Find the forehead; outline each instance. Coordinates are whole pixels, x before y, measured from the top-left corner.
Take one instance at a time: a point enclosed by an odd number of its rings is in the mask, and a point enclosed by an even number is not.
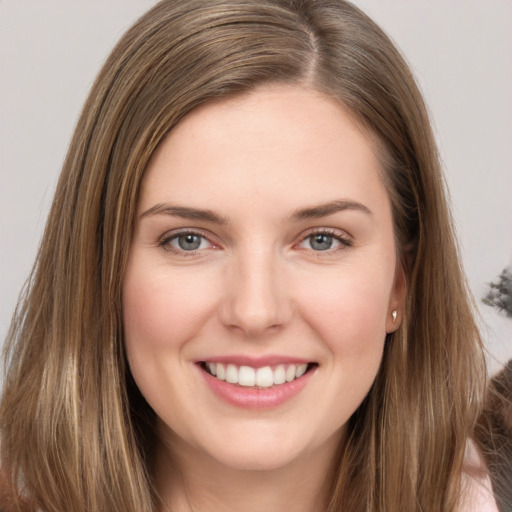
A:
[[[217,201],[220,207],[225,199],[234,195],[251,202],[264,195],[292,208],[295,202],[311,203],[337,199],[348,194],[351,199],[362,201],[366,191],[371,193],[384,191],[380,178],[381,168],[373,140],[342,104],[337,100],[313,90],[292,86],[268,86],[237,97],[207,104],[198,108],[188,115],[172,130],[153,155],[142,183],[141,208],[150,207],[150,202],[167,201]]]

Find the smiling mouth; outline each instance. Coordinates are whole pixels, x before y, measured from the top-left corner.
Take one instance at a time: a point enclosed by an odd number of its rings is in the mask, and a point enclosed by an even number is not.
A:
[[[278,386],[295,381],[319,365],[317,363],[295,364],[281,364],[274,366],[267,366],[256,368],[249,366],[202,361],[200,364],[201,368],[210,375],[221,381],[225,381],[230,384],[251,388],[268,388]]]

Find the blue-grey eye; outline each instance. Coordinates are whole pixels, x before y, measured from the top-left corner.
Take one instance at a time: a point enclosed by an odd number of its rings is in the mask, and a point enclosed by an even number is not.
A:
[[[309,239],[311,248],[316,251],[324,251],[332,248],[334,240],[334,237],[331,235],[323,233],[320,233],[312,235],[307,239]]]
[[[192,251],[196,250],[200,248],[203,241],[203,237],[199,235],[191,233],[187,233],[189,234],[184,234],[177,237],[175,239],[179,248],[184,251]]]

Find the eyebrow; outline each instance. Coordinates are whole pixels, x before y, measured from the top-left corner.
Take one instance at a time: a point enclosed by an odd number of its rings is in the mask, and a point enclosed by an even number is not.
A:
[[[343,200],[337,200],[296,210],[290,215],[289,220],[294,222],[311,219],[316,219],[331,215],[341,211],[349,210],[360,211],[372,217],[373,215],[370,209],[361,203],[354,201],[341,199]]]
[[[316,219],[331,215],[341,211],[349,210],[360,211],[371,216],[373,215],[370,209],[361,203],[349,200],[342,199],[295,210],[287,219],[291,222],[296,222],[311,219]],[[156,215],[167,215],[190,220],[200,220],[209,222],[219,225],[226,225],[229,223],[227,219],[208,209],[202,209],[164,204],[157,204],[141,214],[140,218]]]
[[[220,225],[224,225],[228,224],[227,219],[208,209],[200,209],[188,207],[177,206],[166,204],[158,204],[140,214],[140,219],[146,217],[160,214],[172,216],[184,219],[196,220],[200,220]]]

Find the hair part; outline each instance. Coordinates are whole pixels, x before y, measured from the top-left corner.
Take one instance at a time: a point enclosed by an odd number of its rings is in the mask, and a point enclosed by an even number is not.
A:
[[[26,510],[23,495],[42,510],[153,510],[157,500],[151,473],[153,413],[133,383],[124,355],[121,304],[122,283],[134,225],[141,179],[152,154],[170,130],[187,114],[204,103],[241,94],[263,84],[282,83],[312,88],[340,100],[372,135],[383,167],[383,178],[391,199],[398,250],[407,278],[407,302],[402,327],[388,337],[381,369],[369,394],[349,422],[349,434],[334,463],[329,511],[453,510],[458,501],[464,449],[481,409],[485,372],[480,341],[459,260],[436,147],[424,102],[406,63],[384,32],[356,7],[342,0],[187,0],[163,0],[137,21],[119,42],[101,70],[84,107],[69,148],[34,270],[8,335],[6,380],[0,410],[1,458],[12,489],[13,510]]]

